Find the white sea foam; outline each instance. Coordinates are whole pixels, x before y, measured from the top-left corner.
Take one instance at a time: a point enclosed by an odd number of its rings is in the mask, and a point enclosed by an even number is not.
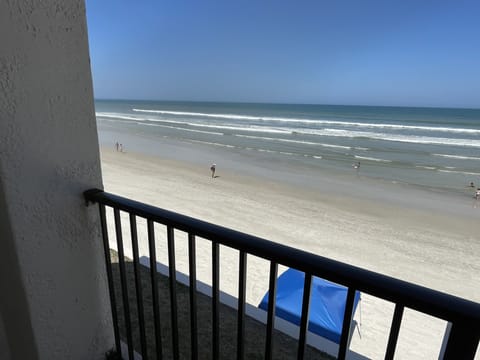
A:
[[[224,134],[219,132],[215,132],[207,131],[192,129],[185,128],[159,124],[139,123],[138,122],[139,125],[144,126],[148,126],[161,127],[184,131],[191,132],[207,134],[216,135],[221,135],[223,136]]]
[[[382,159],[378,158],[370,157],[359,156],[355,155],[354,157],[358,159],[369,160],[369,161],[386,162],[393,162],[390,160]]]
[[[249,135],[239,134],[235,134],[234,136],[243,138],[254,139],[272,141],[277,141],[281,142],[294,143],[306,145],[319,145],[318,143],[305,141],[277,138],[265,137]]]
[[[188,125],[193,126],[197,126],[200,124],[192,123],[170,119],[165,119],[149,117],[139,116],[129,116],[121,114],[111,113],[105,113],[97,112],[96,115],[97,117],[124,120],[129,120],[139,122],[144,122],[148,121],[148,122],[176,124]]]
[[[225,114],[207,113],[189,112],[175,111],[157,110],[141,109],[137,109],[133,108],[132,110],[136,112],[150,113],[154,113],[166,115],[184,116],[197,117],[206,117],[217,118],[232,119],[255,120],[261,120],[264,118],[253,116],[242,115],[230,114]]]
[[[216,146],[230,148],[235,148],[235,146],[233,145],[219,143],[213,142],[209,142],[198,140],[188,140],[191,142],[195,143],[199,143]]]
[[[261,152],[266,153],[278,154],[290,156],[298,156],[311,157],[319,159],[323,158],[320,156],[313,156],[306,154],[301,154],[289,152],[272,150],[270,149],[259,148],[245,147],[237,146],[226,144],[221,143],[204,141],[200,140],[189,140],[190,142],[222,147],[231,148],[242,148],[246,150]]]
[[[455,171],[453,170],[437,169],[438,172],[447,173],[455,173],[469,175],[480,176],[480,173],[473,172]]]
[[[291,134],[291,132],[287,130],[271,128],[262,127],[258,126],[243,127],[241,126],[219,125],[200,124],[190,123],[185,123],[191,126],[200,127],[212,128],[219,129],[239,131],[254,132],[272,133],[287,134]]]
[[[293,143],[304,145],[309,145],[327,147],[336,148],[347,149],[351,149],[351,147],[347,146],[336,145],[330,144],[325,144],[307,141],[295,140],[280,138],[262,137],[249,135],[235,134],[236,137],[255,139],[280,142]]]
[[[434,153],[433,156],[437,156],[447,158],[459,159],[466,160],[480,160],[480,157],[465,156],[446,154],[438,154]]]
[[[147,117],[139,116],[130,116],[122,114],[110,113],[105,113],[97,112],[96,115],[97,117],[104,118],[112,119],[125,120],[139,122],[144,122],[149,121],[147,122],[178,124],[189,125],[189,123],[188,122],[172,120],[166,120],[158,118]]]
[[[400,142],[414,143],[419,144],[431,144],[446,145],[463,146],[480,147],[480,141],[478,141],[467,139],[461,139],[439,138],[432,137],[412,136],[393,136],[385,134],[381,134],[372,136],[371,138],[381,140]]]
[[[242,126],[227,124],[206,124],[181,121],[170,119],[165,119],[146,117],[138,117],[115,114],[116,113],[97,113],[98,117],[114,118],[126,120],[131,120],[139,122],[146,121],[152,121],[158,123],[174,123],[192,127],[208,128],[212,129],[245,132],[256,132],[286,134],[304,134],[322,136],[375,139],[379,140],[423,144],[430,144],[447,145],[467,147],[480,147],[480,140],[474,139],[444,138],[413,135],[405,135],[382,133],[363,131],[355,131],[339,129],[308,129],[286,128],[281,129],[272,127],[260,126]],[[301,142],[305,144],[310,144],[306,141]]]
[[[331,144],[319,143],[321,144],[317,144],[323,147],[333,148],[344,149],[350,150],[352,148],[348,146],[337,145]]]
[[[480,129],[442,127],[438,127],[414,125],[403,125],[383,123],[368,123],[360,122],[342,121],[319,119],[282,118],[284,117],[257,116],[230,114],[208,113],[191,112],[143,109],[138,109],[134,108],[132,111],[146,113],[154,113],[164,115],[184,116],[209,118],[230,119],[252,121],[271,121],[291,123],[303,123],[308,124],[349,126],[373,128],[380,128],[400,130],[411,130],[432,131],[456,133],[461,133],[480,134]]]
[[[404,142],[422,144],[428,144],[449,145],[467,147],[480,147],[480,140],[472,139],[444,138],[409,135],[401,135],[382,133],[376,133],[360,131],[354,131],[334,129],[325,129],[323,130],[313,130],[301,131],[304,133],[321,136],[343,137],[354,138],[364,138],[398,142]]]
[[[435,167],[429,166],[425,166],[417,165],[414,167],[419,168],[430,170],[434,170],[437,168]]]
[[[331,121],[325,120],[299,119],[295,118],[288,118],[272,117],[268,116],[264,117],[244,115],[232,114],[205,113],[191,112],[173,111],[159,110],[137,109],[134,108],[133,111],[137,112],[150,113],[154,113],[164,115],[184,116],[193,117],[211,118],[226,119],[241,120],[252,121],[274,121],[281,122],[304,123],[313,123],[311,124],[323,123],[323,121],[327,121],[328,124]],[[331,122],[340,124],[343,122]]]
[[[278,129],[269,127],[255,126],[237,126],[221,124],[215,125],[209,124],[195,123],[184,121],[180,121],[169,119],[165,119],[146,117],[136,117],[117,114],[111,113],[97,113],[96,116],[104,118],[111,118],[123,120],[129,120],[139,122],[144,122],[146,121],[158,123],[168,123],[179,124],[187,126],[196,127],[211,128],[221,130],[252,132],[274,133],[287,134],[291,134],[291,130],[282,129]],[[158,124],[159,127],[163,125]],[[184,127],[179,129],[185,129]]]
[[[142,118],[138,117],[131,116],[127,116],[123,114],[112,113],[96,112],[96,116],[98,117],[105,118],[111,118],[125,120],[129,120],[142,121]]]

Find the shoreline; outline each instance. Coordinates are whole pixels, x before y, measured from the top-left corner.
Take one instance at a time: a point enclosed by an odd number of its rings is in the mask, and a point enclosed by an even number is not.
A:
[[[118,153],[104,145],[101,149],[102,170],[105,190],[143,202],[314,253],[326,257],[479,302],[480,293],[475,275],[480,272],[477,256],[480,252],[475,215],[466,216],[449,211],[433,211],[414,207],[418,202],[418,192],[405,189],[389,198],[367,199],[363,197],[356,197],[332,187],[323,192],[307,187],[295,186],[263,177],[253,176],[247,171],[232,171],[232,167],[224,167],[217,161],[217,178],[212,180],[205,156],[205,167],[194,163],[127,149],[127,153]],[[386,344],[393,305],[363,293],[361,309],[354,318],[363,324],[353,337],[351,347],[353,351],[375,358],[382,357],[382,343]],[[438,353],[446,323],[414,312],[406,312],[405,327],[411,335],[399,342],[399,358],[425,358],[426,353]],[[247,283],[247,302],[256,307],[268,288],[267,262],[252,256],[248,260]],[[236,297],[236,276],[238,269],[238,252],[221,246],[221,290]],[[200,238],[197,244],[197,274],[199,280],[209,283],[211,274],[210,249]],[[187,247],[181,234],[177,234],[177,270],[188,275]],[[157,228],[159,261],[168,265],[162,228]],[[448,197],[427,195],[432,198],[431,207],[441,204],[449,210]],[[195,162],[203,155],[198,152]],[[139,234],[139,239],[146,238],[144,234]],[[141,252],[148,253],[145,246]]]
[[[104,129],[100,133],[100,144],[103,149],[109,149],[121,137],[128,146],[127,151],[136,154],[140,154],[154,158],[160,158],[184,164],[201,171],[210,167],[211,163],[219,163],[219,171],[231,173],[233,179],[238,177],[262,179],[266,182],[283,184],[288,186],[308,189],[313,193],[319,193],[338,198],[361,199],[411,208],[440,212],[453,216],[480,218],[480,202],[474,200],[475,190],[466,183],[458,186],[455,190],[423,185],[417,185],[399,181],[377,178],[368,173],[368,167],[364,165],[358,173],[347,163],[343,169],[324,167],[313,168],[298,161],[287,160],[261,153],[252,153],[246,150],[240,151],[164,137],[159,142],[157,137],[134,131]]]

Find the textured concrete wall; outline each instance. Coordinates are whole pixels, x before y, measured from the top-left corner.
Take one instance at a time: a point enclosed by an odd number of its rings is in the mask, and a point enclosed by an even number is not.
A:
[[[16,248],[15,239],[12,232],[10,217],[8,211],[8,206],[5,195],[2,178],[0,175],[0,249],[0,317],[2,322],[0,332],[0,359],[37,359],[37,349],[33,334],[30,318],[30,311],[22,278]],[[9,355],[15,353],[15,357]]]
[[[8,344],[11,359],[100,359],[106,350],[113,345],[97,209],[93,206],[86,208],[81,193],[90,187],[102,187],[98,144],[93,99],[84,4],[83,0],[0,0],[0,210],[0,310],[4,333],[0,344]]]
[[[9,349],[9,346],[6,339],[6,334],[4,328],[3,320],[0,312],[0,359],[5,360],[11,360]]]

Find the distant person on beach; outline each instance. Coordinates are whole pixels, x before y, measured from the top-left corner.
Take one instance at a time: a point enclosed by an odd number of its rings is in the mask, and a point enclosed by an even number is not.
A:
[[[470,182],[470,187],[474,188],[475,187],[474,182]]]
[[[119,151],[122,152],[123,152],[123,144],[120,143],[119,147]]]
[[[212,174],[212,178],[213,178],[215,177],[216,165],[217,164],[213,163],[210,168]]]
[[[115,144],[116,150],[118,153],[119,149],[119,145],[118,140]]]
[[[480,188],[477,188],[475,195],[476,200],[480,199]]]
[[[360,160],[359,162],[352,164],[352,167],[358,171],[360,168]]]

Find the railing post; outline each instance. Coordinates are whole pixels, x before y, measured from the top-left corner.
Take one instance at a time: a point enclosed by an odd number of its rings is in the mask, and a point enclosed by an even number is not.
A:
[[[347,293],[342,330],[337,358],[341,360],[346,359],[350,338],[351,323],[353,315],[353,310],[356,290],[349,286]]]
[[[438,359],[440,360],[444,358],[445,350],[447,346],[449,335],[450,337],[451,326],[452,328],[452,323],[450,322],[449,321],[446,325],[445,332],[442,341],[442,343]]]
[[[117,240],[118,260],[120,270],[121,288],[121,292],[123,300],[123,305],[125,325],[126,335],[127,339],[128,351],[129,360],[133,360],[134,358],[133,339],[131,322],[130,315],[130,311],[127,280],[125,262],[124,249],[122,233],[122,228],[119,209],[114,208],[114,219],[116,236]]]
[[[270,266],[269,292],[268,304],[267,327],[266,345],[265,356],[265,360],[271,360],[273,356],[273,350],[272,345],[273,333],[275,326],[276,295],[277,283],[278,266],[276,262],[271,261]]]
[[[117,352],[120,357],[122,357],[122,352],[121,347],[119,327],[117,310],[117,306],[113,279],[111,259],[109,241],[108,232],[106,222],[106,214],[105,205],[99,203],[99,209],[101,225],[102,236],[103,242],[107,276],[109,291],[113,326],[115,342],[115,347]]]
[[[176,273],[175,252],[175,248],[174,231],[173,227],[169,226],[167,228],[168,256],[169,268],[169,277],[170,299],[170,310],[171,320],[172,334],[173,356],[175,360],[179,360],[179,348],[178,325],[177,298],[176,283]]]
[[[197,314],[197,301],[196,258],[196,246],[195,235],[189,232],[188,237],[188,245],[189,267],[189,284],[190,306],[190,319],[191,341],[191,359],[194,360],[198,358],[198,337]]]
[[[310,301],[312,286],[312,275],[308,273],[305,273],[305,278],[304,283],[302,305],[302,309],[300,327],[300,333],[299,335],[297,359],[302,360],[304,359],[305,350],[306,346],[308,329],[309,321]]]
[[[392,321],[389,338],[388,340],[386,353],[385,360],[393,360],[394,358],[395,350],[397,342],[401,324],[401,322],[404,310],[404,306],[400,304],[396,304]]]
[[[241,250],[239,260],[239,282],[238,305],[238,310],[237,337],[237,360],[243,360],[244,356],[244,346],[245,318],[245,307],[246,285],[247,259],[247,253]]]
[[[480,325],[467,322],[457,322],[452,324],[443,356],[440,360],[445,360],[474,359],[480,339]]]
[[[216,242],[212,242],[212,351],[213,359],[218,359],[220,356],[220,345],[219,341],[220,335],[219,326],[220,312],[219,289],[219,281],[220,277],[219,268],[219,244]]]
[[[156,359],[159,360],[163,359],[162,350],[161,327],[160,318],[160,309],[158,289],[157,276],[156,249],[154,227],[154,223],[151,219],[147,219],[147,230],[149,247],[150,265],[150,276],[153,306],[154,324],[155,341],[156,349]]]
[[[142,282],[140,273],[141,271],[139,260],[138,238],[137,229],[136,216],[130,213],[129,217],[130,221],[130,228],[132,247],[134,268],[135,284],[137,303],[138,319],[139,323],[140,333],[141,353],[144,360],[148,360],[147,353],[144,310],[143,303],[144,305],[143,297]]]

